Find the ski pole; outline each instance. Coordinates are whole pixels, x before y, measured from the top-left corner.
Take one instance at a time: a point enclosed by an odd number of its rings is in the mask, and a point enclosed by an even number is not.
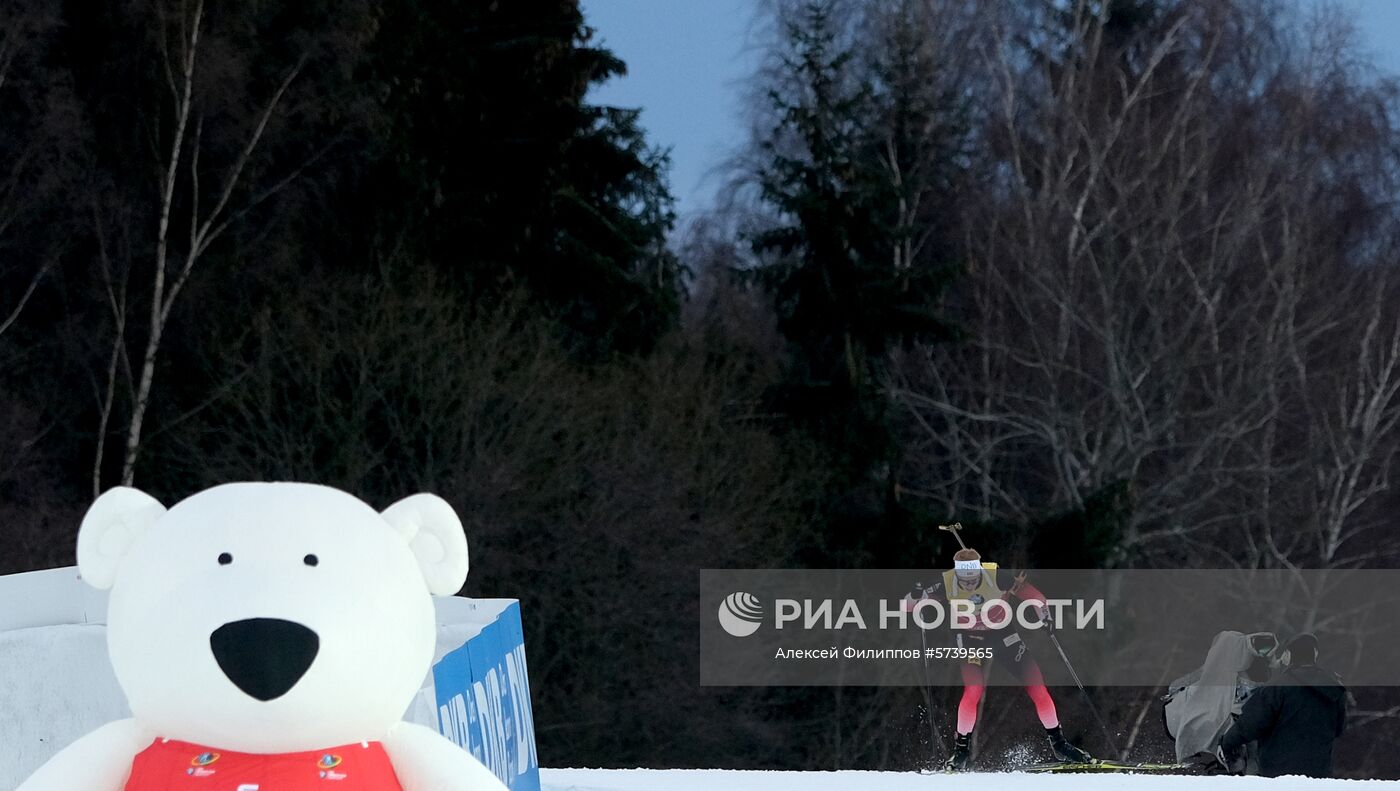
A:
[[[1056,634],[1050,632],[1049,637],[1060,656],[1071,677],[1083,696],[1090,710],[1103,733],[1107,745],[1113,754],[1118,756],[1119,752],[1107,726],[1098,709],[1094,704],[1080,678],[1070,662]]]
[[[931,768],[935,769],[941,764],[945,751],[943,741],[937,731],[934,714],[934,696],[929,674],[928,649],[926,630],[921,627],[919,628],[923,653],[923,674],[924,678],[923,691],[930,734],[930,745],[934,761]]]

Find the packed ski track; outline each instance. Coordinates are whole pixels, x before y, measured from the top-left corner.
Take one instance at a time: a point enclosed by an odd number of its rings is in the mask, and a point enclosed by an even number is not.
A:
[[[1020,791],[1111,791],[1122,788],[1145,791],[1326,791],[1365,791],[1369,789],[1400,788],[1400,781],[1316,779],[1297,777],[1270,778],[1225,776],[1101,775],[1038,775],[1022,773],[973,772],[954,774],[931,774],[861,771],[819,772],[749,771],[743,770],[542,769],[542,791],[933,791],[944,788],[959,791],[1004,791],[1010,787]]]

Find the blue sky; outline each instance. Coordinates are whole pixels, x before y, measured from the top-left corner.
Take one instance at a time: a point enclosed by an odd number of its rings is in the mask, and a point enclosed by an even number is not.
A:
[[[749,30],[758,4],[756,0],[582,0],[586,22],[597,31],[596,38],[628,64],[628,75],[593,89],[589,100],[601,104],[642,108],[641,122],[652,142],[672,149],[671,188],[682,214],[707,208],[720,183],[718,177],[706,177],[741,141],[744,132],[740,120],[741,82],[752,73],[758,53],[749,45]]]
[[[1316,3],[1334,5],[1350,13],[1368,49],[1379,65],[1394,73],[1400,73],[1400,0],[1311,0]]]
[[[587,23],[597,31],[597,38],[628,64],[629,75],[596,88],[590,96],[593,103],[642,108],[641,122],[652,142],[672,149],[671,187],[683,215],[708,208],[720,183],[713,171],[744,139],[740,113],[741,83],[754,69],[757,56],[749,37],[758,0],[581,0]],[[1400,74],[1400,0],[1298,0],[1305,3],[1330,2],[1353,14],[1366,45],[1383,68]]]

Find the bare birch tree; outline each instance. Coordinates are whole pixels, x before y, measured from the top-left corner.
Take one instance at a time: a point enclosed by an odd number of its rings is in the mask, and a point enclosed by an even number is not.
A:
[[[239,75],[235,69],[214,67],[204,1],[173,3],[160,0],[152,5],[156,28],[155,43],[165,95],[165,114],[151,134],[158,159],[151,266],[138,295],[148,312],[137,336],[139,352],[128,366],[118,366],[118,357],[125,357],[136,317],[127,299],[138,299],[136,284],[113,291],[112,267],[103,248],[103,281],[107,284],[116,335],[102,403],[98,452],[94,464],[94,488],[100,488],[106,430],[111,420],[118,369],[128,372],[131,404],[125,421],[120,480],[126,486],[134,481],[166,332],[182,292],[207,258],[211,246],[258,207],[287,188],[318,155],[314,153],[269,173],[267,149],[270,124],[286,108],[288,93],[306,66],[305,55],[285,68],[248,117],[228,105],[248,88],[220,83]],[[226,145],[211,144],[212,130],[206,124],[226,125],[216,131]],[[215,74],[212,80],[200,75],[207,67]],[[124,272],[136,273],[129,263]]]
[[[924,349],[894,389],[907,411],[923,465],[911,486],[977,518],[1025,521],[1052,510],[1083,508],[1087,497],[1116,482],[1126,482],[1134,498],[1122,554],[1257,565],[1360,563],[1348,544],[1388,481],[1396,443],[1396,318],[1387,275],[1396,219],[1384,196],[1394,177],[1388,86],[1369,83],[1344,61],[1345,39],[1326,18],[1298,45],[1271,19],[1269,3],[1221,2],[1175,5],[1126,39],[1087,3],[1074,3],[1065,29],[1002,8],[985,64],[1000,79],[986,106],[1002,183],[969,209],[965,224],[968,278],[954,309],[969,331],[969,344]]]

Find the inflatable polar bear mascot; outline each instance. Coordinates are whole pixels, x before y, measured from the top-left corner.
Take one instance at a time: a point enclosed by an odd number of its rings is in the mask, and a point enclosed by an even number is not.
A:
[[[296,483],[234,483],[199,492],[169,509],[137,489],[115,488],[98,497],[81,524],[77,550],[80,575],[92,586],[110,590],[107,647],[134,718],[106,724],[58,753],[20,786],[20,791],[301,791],[504,791],[505,786],[476,759],[431,729],[401,721],[432,663],[437,623],[430,594],[453,595],[465,581],[469,561],[462,526],[448,503],[430,494],[412,495],[380,513],[339,489]]]

